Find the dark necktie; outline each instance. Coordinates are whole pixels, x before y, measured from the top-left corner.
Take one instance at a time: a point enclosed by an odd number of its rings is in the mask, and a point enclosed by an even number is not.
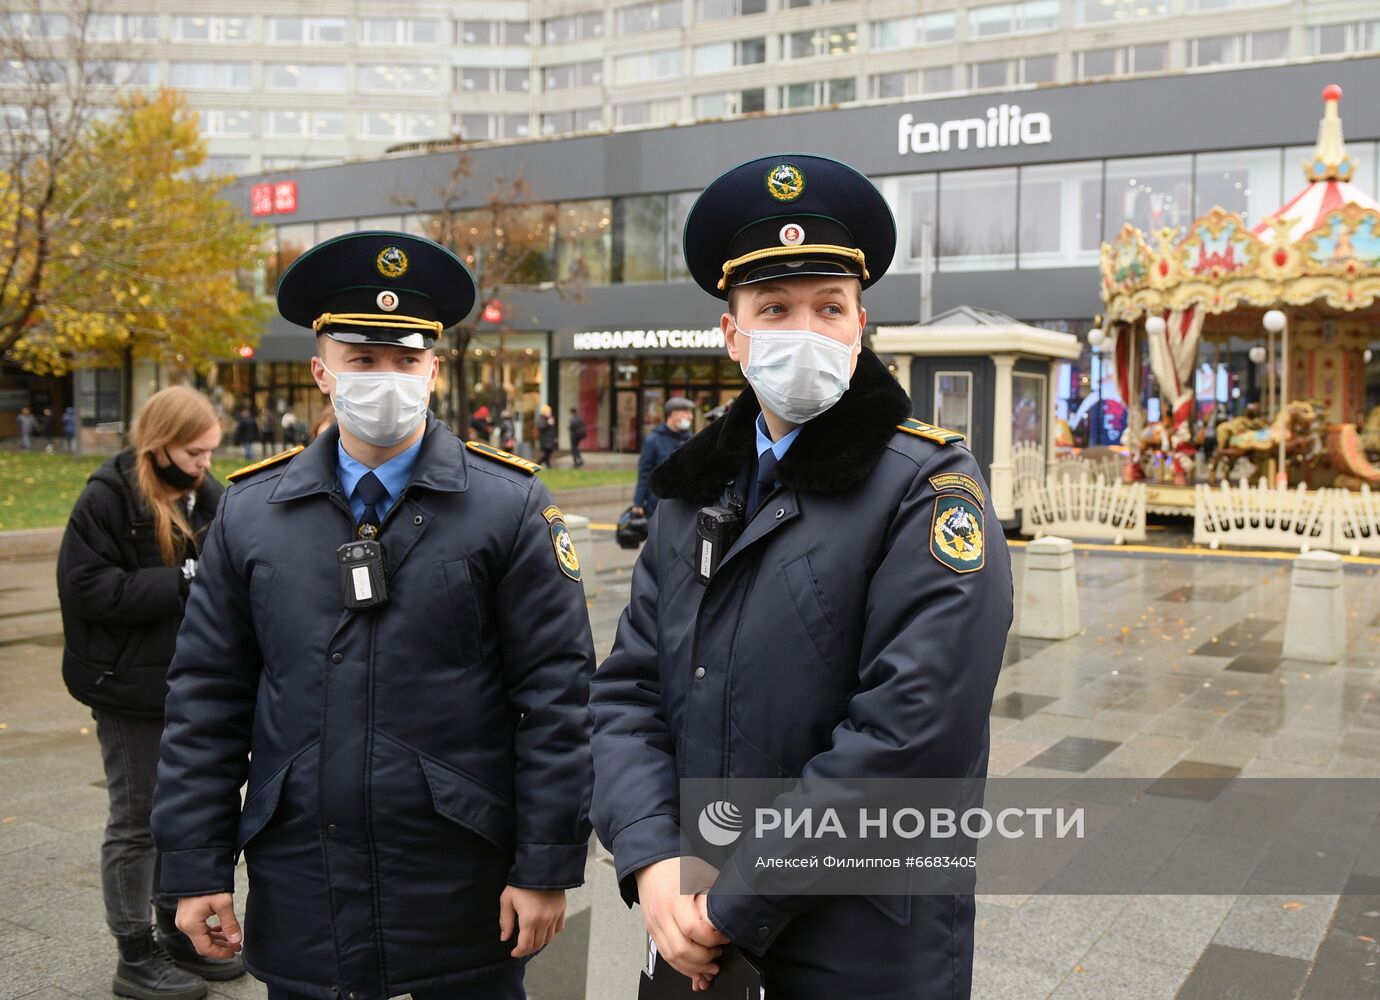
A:
[[[758,456],[754,483],[748,506],[748,516],[750,520],[756,514],[776,487],[776,471],[778,462],[774,450],[770,448]]]
[[[358,526],[358,534],[360,538],[368,539],[377,536],[382,520],[377,505],[390,495],[374,473],[370,470],[358,482],[354,494],[365,503],[365,507]]]

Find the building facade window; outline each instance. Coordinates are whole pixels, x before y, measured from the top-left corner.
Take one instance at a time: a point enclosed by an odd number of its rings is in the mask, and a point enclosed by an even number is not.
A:
[[[178,41],[227,42],[244,42],[249,40],[250,19],[246,17],[196,16],[184,16],[173,18],[173,40]]]
[[[241,137],[253,135],[257,129],[257,112],[242,110],[211,109],[199,111],[198,116],[202,132],[209,136]]]
[[[558,203],[556,213],[556,262],[558,279],[594,285],[610,284],[612,235],[612,205],[610,199],[602,198]]]
[[[542,24],[542,36],[546,44],[556,44],[604,37],[604,16],[602,11],[596,11],[570,15],[544,20]]]
[[[1280,152],[1272,149],[1197,154],[1194,159],[1194,215],[1200,217],[1216,205],[1238,214],[1251,226],[1259,223],[1282,204],[1285,196],[1294,192],[1284,190]]]
[[[1058,26],[1060,7],[1059,0],[1023,0],[1025,2],[987,5],[970,9],[968,13],[968,34],[970,39],[1055,30]]]
[[[434,45],[441,41],[440,21],[433,19],[394,18],[367,17],[360,19],[360,44],[368,46],[391,46]]]
[[[1118,22],[1129,22],[1167,16],[1171,13],[1171,0],[1074,0],[1075,8],[1075,24],[1079,25]]]
[[[693,52],[693,65],[695,74],[704,74],[728,70],[738,66],[762,64],[766,62],[766,39],[761,37],[713,43],[696,46]]]
[[[212,62],[172,61],[170,65],[170,82],[172,86],[182,88],[229,89],[250,88],[252,81],[252,64],[247,62]]]
[[[872,50],[886,50],[911,47],[953,40],[955,36],[955,15],[951,10],[914,17],[891,19],[871,22],[870,42]]]
[[[627,35],[672,29],[680,27],[683,21],[682,14],[683,8],[681,0],[654,0],[650,2],[615,8],[618,35]]]
[[[150,14],[93,14],[88,21],[88,38],[95,42],[136,41],[146,42],[159,40],[158,16]]]
[[[1108,48],[1082,51],[1075,54],[1076,78],[1082,79],[1139,73],[1163,72],[1169,68],[1169,48],[1167,43],[1153,43],[1144,45],[1116,48]]]
[[[1104,231],[1109,239],[1114,239],[1124,224],[1129,222],[1147,233],[1166,226],[1185,226],[1193,218],[1192,191],[1192,165],[1190,156],[1167,156],[1148,158],[1114,159],[1106,161],[1105,185],[1106,225]]]
[[[436,66],[419,64],[386,65],[376,64],[363,64],[358,67],[358,85],[360,90],[386,92],[390,91],[429,92],[437,90],[439,86],[439,72]]]
[[[344,64],[304,63],[264,63],[264,86],[269,89],[333,91],[342,92],[346,87],[346,72]]]
[[[346,114],[342,111],[289,111],[272,111],[267,113],[267,134],[271,136],[297,137],[342,138],[346,135]]]
[[[1285,58],[1288,54],[1288,30],[1254,32],[1238,35],[1224,35],[1190,39],[1190,65],[1199,68],[1265,61]]]
[[[1017,170],[1013,168],[991,169],[947,172],[940,177],[937,237],[938,264],[940,271],[983,270],[1015,267],[1017,204]]]
[[[435,113],[394,111],[366,111],[361,114],[361,137],[371,139],[427,139],[440,137],[440,115]]]
[[[682,71],[681,49],[677,48],[635,53],[616,56],[614,60],[614,80],[620,84],[672,78],[681,75]]]
[[[779,104],[782,109],[799,109],[824,105],[845,103],[857,100],[856,78],[845,77],[828,80],[805,82],[785,85],[780,88],[779,97]]]
[[[493,138],[494,134],[494,128],[491,116],[483,114],[463,113],[453,118],[453,124],[463,139],[477,141]]]
[[[694,116],[699,119],[726,117],[765,111],[765,90],[761,88],[751,88],[742,91],[696,95],[694,99]]]
[[[603,60],[590,60],[585,62],[559,64],[545,67],[543,71],[543,85],[545,91],[557,91],[579,87],[600,85],[603,80]]]
[[[1188,10],[1192,12],[1203,12],[1222,11],[1267,6],[1277,6],[1291,2],[1289,0],[1188,0]]]
[[[615,123],[619,126],[628,126],[672,123],[680,117],[680,100],[675,98],[662,100],[626,102],[614,106]]]
[[[1380,20],[1371,21],[1321,25],[1310,28],[1310,48],[1313,55],[1327,55],[1380,50]]]
[[[531,127],[530,116],[526,114],[504,114],[500,120],[500,137],[507,139],[525,138],[531,135]]]
[[[1020,269],[1097,266],[1102,238],[1102,165],[1100,161],[1020,167],[1019,180],[1019,265]]]
[[[857,24],[848,24],[794,32],[781,36],[781,53],[784,60],[804,59],[852,53],[858,51],[858,35]]]
[[[696,19],[700,21],[710,21],[762,13],[766,11],[766,0],[696,0]]]
[[[266,18],[266,39],[271,43],[296,44],[340,44],[346,41],[347,23],[343,18],[275,17]]]

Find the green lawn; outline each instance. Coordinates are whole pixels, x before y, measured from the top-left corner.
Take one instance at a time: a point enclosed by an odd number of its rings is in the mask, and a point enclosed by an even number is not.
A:
[[[0,450],[0,531],[56,527],[62,526],[91,472],[104,460],[105,456],[76,456],[65,454],[28,453]],[[541,479],[553,490],[632,483],[636,481],[636,470],[626,469],[611,470],[558,468],[541,472]],[[213,468],[215,475],[224,482],[226,474],[245,464],[237,458],[222,458],[215,461]]]

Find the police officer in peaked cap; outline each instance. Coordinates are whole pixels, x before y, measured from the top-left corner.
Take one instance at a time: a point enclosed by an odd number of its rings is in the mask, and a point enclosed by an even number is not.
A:
[[[181,897],[177,923],[207,956],[243,953],[247,969],[269,984],[270,999],[375,1000],[410,993],[418,1000],[523,997],[523,965],[564,926],[565,890],[583,883],[591,782],[587,698],[594,654],[578,560],[563,518],[529,462],[480,443],[461,443],[427,408],[437,375],[436,338],[474,307],[475,282],[457,256],[433,242],[398,232],[360,232],[325,241],[301,256],[284,275],[277,294],[281,315],[316,334],[313,378],[333,402],[338,424],[312,442],[237,472],[209,535],[168,678],[169,694],[153,822],[166,892]],[[234,871],[243,853],[250,889],[242,929],[233,907]]]
[[[726,413],[671,456],[653,476],[660,497],[611,654],[592,681],[595,829],[613,854],[624,900],[639,903],[657,951],[701,988],[712,981],[725,945],[739,947],[760,965],[771,1000],[967,998],[971,988],[974,904],[972,895],[775,895],[726,889],[758,884],[751,856],[736,852],[701,892],[683,891],[680,778],[912,779],[985,777],[988,753],[988,714],[1013,610],[1009,556],[980,468],[960,435],[912,419],[912,402],[879,359],[862,344],[865,290],[882,277],[892,259],[896,233],[888,206],[869,180],[842,162],[809,154],[778,154],[735,166],[704,189],[685,222],[684,255],[697,284],[719,301],[728,356],[740,365],[749,385]]]

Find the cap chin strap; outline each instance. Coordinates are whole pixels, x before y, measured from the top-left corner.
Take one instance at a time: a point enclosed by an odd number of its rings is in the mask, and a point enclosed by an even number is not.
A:
[[[778,257],[795,256],[811,252],[841,257],[852,260],[860,267],[862,280],[867,280],[870,276],[866,268],[864,252],[860,249],[826,244],[802,244],[804,245],[771,247],[755,250],[728,261],[723,266],[723,275],[717,283],[717,288],[721,290],[726,289],[728,279],[736,270],[749,263]]]
[[[442,323],[404,315],[347,313],[339,314],[326,312],[320,315],[312,323],[313,330],[318,333],[327,326],[334,325],[369,327],[402,330],[415,330],[431,332],[438,336],[442,333],[444,328]]]

